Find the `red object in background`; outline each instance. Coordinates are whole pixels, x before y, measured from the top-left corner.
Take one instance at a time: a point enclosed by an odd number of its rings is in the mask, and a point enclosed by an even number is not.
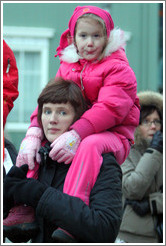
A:
[[[18,70],[15,57],[13,52],[9,46],[8,46],[4,40],[3,41],[3,127],[5,126],[6,120],[9,113],[13,107],[13,101],[17,98],[19,93],[18,90]]]
[[[13,101],[17,98],[19,94],[18,89],[18,70],[15,57],[13,52],[9,46],[8,46],[4,40],[3,41],[3,129],[5,126],[7,117],[9,113],[13,107],[14,106]],[[4,136],[3,138],[3,160],[4,158]]]

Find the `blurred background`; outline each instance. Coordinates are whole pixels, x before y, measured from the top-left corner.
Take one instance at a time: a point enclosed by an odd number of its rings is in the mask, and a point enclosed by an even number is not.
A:
[[[125,31],[130,37],[126,47],[126,51],[129,62],[135,73],[137,78],[138,88],[138,92],[142,90],[149,90],[158,91],[162,93],[163,89],[163,3],[159,2],[142,3],[138,2],[132,3],[104,3],[100,2],[92,3],[72,2],[62,3],[52,2],[48,3],[44,2],[34,3],[27,2],[21,3],[3,2],[2,6],[3,20],[3,37],[14,52],[16,59],[19,72],[19,96],[14,103],[14,107],[7,118],[7,123],[5,127],[5,135],[15,146],[17,150],[30,124],[30,116],[37,105],[37,99],[39,94],[50,78],[55,76],[59,66],[59,58],[55,58],[56,48],[58,47],[61,34],[68,28],[68,22],[76,6],[93,5],[103,8],[110,12],[113,19],[115,27],[119,27]]]

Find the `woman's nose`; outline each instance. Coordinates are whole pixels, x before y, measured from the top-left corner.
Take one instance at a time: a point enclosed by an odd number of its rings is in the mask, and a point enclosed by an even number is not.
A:
[[[156,128],[156,124],[152,121],[150,127],[152,128]]]
[[[58,117],[56,113],[52,113],[50,117],[50,123],[53,124],[57,123],[58,121]]]

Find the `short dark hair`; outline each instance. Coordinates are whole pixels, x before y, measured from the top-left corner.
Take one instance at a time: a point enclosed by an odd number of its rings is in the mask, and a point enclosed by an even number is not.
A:
[[[160,118],[161,124],[161,131],[163,131],[163,118],[161,112],[158,107],[155,106],[157,105],[143,105],[141,108],[140,115],[140,119],[139,124],[141,124],[146,117],[153,113],[154,111],[158,111],[157,112]]]
[[[42,126],[41,122],[41,118],[43,106],[43,104],[48,103],[65,103],[69,102],[73,107],[75,111],[76,114],[73,122],[80,118],[81,115],[86,111],[87,107],[85,99],[78,85],[76,85],[73,81],[69,80],[64,80],[63,78],[57,77],[59,78],[52,78],[45,87],[42,91],[38,98],[37,103],[38,101],[38,113],[37,117],[39,125]]]

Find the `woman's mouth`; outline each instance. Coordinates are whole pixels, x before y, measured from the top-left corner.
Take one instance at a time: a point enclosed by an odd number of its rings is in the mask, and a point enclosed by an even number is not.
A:
[[[58,132],[59,131],[61,131],[59,129],[55,128],[49,128],[48,131],[52,134],[54,134]]]

